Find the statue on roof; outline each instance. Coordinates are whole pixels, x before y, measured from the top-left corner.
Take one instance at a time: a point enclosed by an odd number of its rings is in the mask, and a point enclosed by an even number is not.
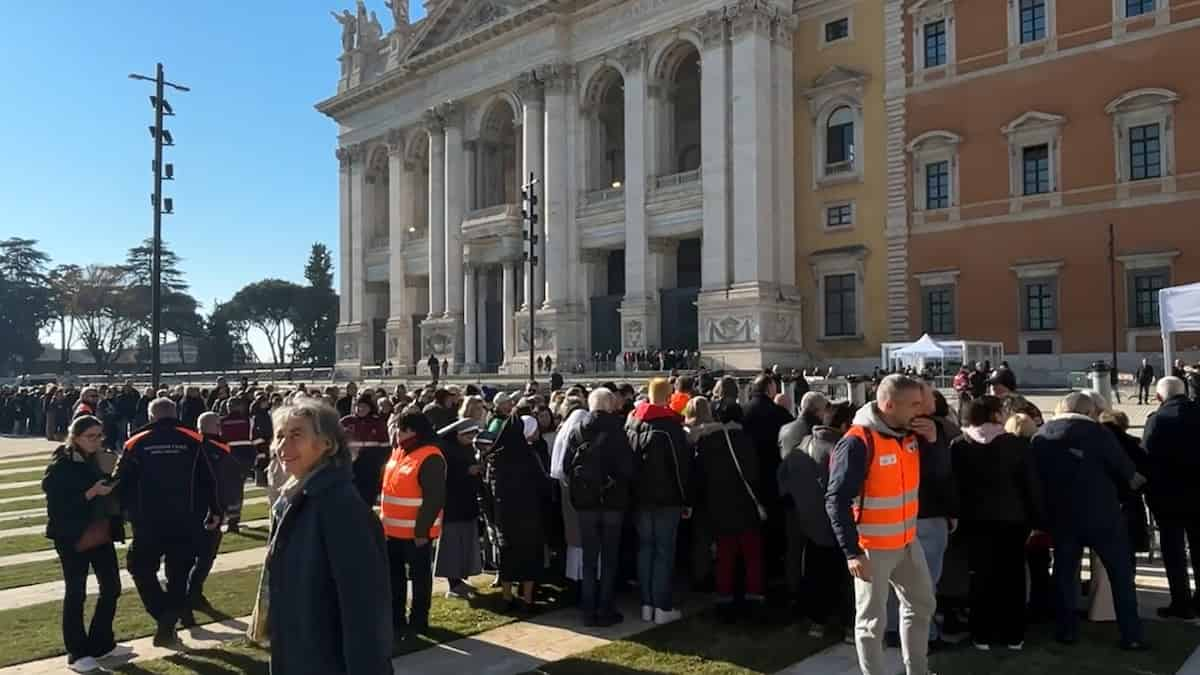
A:
[[[384,5],[391,11],[394,22],[394,30],[399,30],[409,24],[409,9],[407,0],[385,0]]]
[[[331,14],[342,27],[342,45],[345,52],[352,51],[355,47],[355,42],[358,26],[358,22],[355,16],[351,14],[349,10],[344,10],[340,15],[335,11],[331,11]]]

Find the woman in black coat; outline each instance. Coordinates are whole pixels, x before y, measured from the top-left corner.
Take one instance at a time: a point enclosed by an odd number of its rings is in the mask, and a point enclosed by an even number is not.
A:
[[[114,541],[123,541],[123,525],[116,500],[109,496],[115,486],[105,481],[112,464],[101,461],[104,440],[103,423],[95,417],[84,415],[72,421],[67,443],[55,450],[41,484],[47,500],[46,536],[53,541],[64,573],[65,591],[62,613],[62,628],[69,669],[76,672],[90,672],[99,669],[96,659],[128,654],[130,649],[116,645],[112,625],[121,586]],[[87,578],[89,567],[96,576],[99,586],[99,595],[90,625],[85,632],[83,620]]]
[[[292,675],[390,675],[393,637],[390,572],[381,522],[359,496],[350,469],[350,452],[335,409],[324,402],[305,397],[275,412],[273,452],[289,477],[273,507],[276,516],[265,565],[269,598],[268,626],[271,672]]]
[[[1144,501],[1144,488],[1134,489],[1124,484],[1119,492],[1122,514],[1125,520],[1132,554],[1150,551],[1150,529]],[[1102,424],[1112,432],[1127,455],[1134,464],[1138,473],[1144,476],[1149,475],[1149,457],[1139,440],[1128,433],[1129,421],[1127,415],[1120,411],[1110,411],[1102,414],[1100,419]]]
[[[548,479],[534,451],[526,441],[522,419],[514,414],[505,420],[488,457],[487,479],[494,502],[495,522],[500,548],[500,580],[503,596],[513,610],[528,611],[532,609],[535,583],[543,573],[545,534],[542,520],[544,499],[548,493]],[[520,601],[514,599],[510,582],[520,582]]]

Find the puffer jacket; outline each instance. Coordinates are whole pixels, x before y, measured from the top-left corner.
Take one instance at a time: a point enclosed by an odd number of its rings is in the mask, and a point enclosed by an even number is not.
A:
[[[1046,500],[1047,521],[1052,533],[1059,531],[1088,534],[1108,532],[1122,523],[1120,496],[1122,489],[1130,484],[1136,472],[1135,466],[1108,429],[1087,416],[1076,414],[1063,414],[1043,426],[1032,440],[1032,448]]]
[[[781,446],[782,461],[776,473],[780,494],[790,497],[802,532],[819,546],[830,547],[836,545],[833,530],[825,510],[825,496],[829,478],[829,463],[834,449],[842,435],[837,429],[825,426],[818,426],[796,446]]]
[[[759,527],[761,522],[755,501],[743,482],[730,451],[731,443],[745,478],[761,504],[762,495],[759,458],[752,441],[741,425],[733,422],[727,424],[713,423],[704,424],[693,430],[696,437],[694,471],[692,479],[694,503],[710,526],[714,536],[738,534]]]
[[[959,514],[964,521],[998,523],[1015,523],[1037,528],[1042,522],[1042,503],[1041,488],[1028,441],[1004,431],[997,423],[979,427],[966,427],[964,435],[952,442],[950,450],[959,497]]]
[[[687,486],[690,455],[681,417],[670,408],[643,402],[638,404],[626,424],[626,432],[635,457],[634,500],[638,508],[651,508],[684,506],[687,502]]]

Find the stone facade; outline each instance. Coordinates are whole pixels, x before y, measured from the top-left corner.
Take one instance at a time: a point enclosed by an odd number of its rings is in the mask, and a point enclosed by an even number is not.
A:
[[[577,0],[447,0],[428,4],[427,18],[410,26],[404,17],[387,36],[367,22],[347,45],[336,95],[316,107],[339,124],[341,313],[338,331],[338,367],[347,372],[389,361],[397,372],[419,372],[430,355],[450,363],[452,371],[525,371],[532,352],[566,368],[589,361],[594,352],[697,347],[714,367],[756,368],[769,363],[800,365],[805,343],[796,255],[793,3],[789,0],[634,0],[604,4]],[[533,177],[540,218],[532,269],[520,190]]]

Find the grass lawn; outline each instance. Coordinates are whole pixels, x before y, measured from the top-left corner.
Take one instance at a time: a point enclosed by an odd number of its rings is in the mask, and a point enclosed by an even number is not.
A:
[[[1132,653],[1122,651],[1117,647],[1118,633],[1115,624],[1082,623],[1080,644],[1072,646],[1059,645],[1052,637],[1052,626],[1037,626],[1031,629],[1022,652],[999,650],[981,653],[966,645],[931,656],[931,668],[939,672],[965,675],[1174,675],[1195,648],[1200,647],[1200,627],[1177,622],[1144,621],[1146,637],[1152,648],[1150,652]]]
[[[38,508],[44,508],[46,504],[44,496],[39,495],[25,499],[4,503],[0,503],[0,514],[16,511],[20,511]]]
[[[61,600],[16,609],[0,610],[0,635],[4,635],[5,647],[0,653],[0,667],[64,654],[61,633]],[[205,587],[205,594],[218,611],[218,616],[197,612],[197,617],[202,623],[250,614],[256,594],[259,572],[257,567],[211,575]],[[119,601],[113,628],[119,642],[152,635],[155,629],[154,622],[144,610],[135,592],[126,589]],[[90,616],[95,600],[94,596],[87,602],[86,615]]]
[[[0,498],[6,498],[43,495],[43,492],[40,483],[37,485],[32,485],[20,488],[5,488],[4,483],[0,483]],[[40,474],[35,479],[40,479]]]
[[[44,524],[46,521],[46,516],[42,515],[30,515],[12,519],[0,521],[0,531],[27,527],[31,526]]]
[[[44,466],[41,468],[30,468],[29,470],[16,473],[4,474],[0,474],[0,490],[6,483],[34,481],[43,479],[44,473]],[[3,467],[6,468],[19,468],[17,467]]]
[[[480,596],[469,604],[459,600],[447,600],[440,594],[435,593],[432,600],[430,619],[430,635],[406,641],[395,647],[394,654],[398,656],[473,635],[514,622],[515,618],[502,613],[502,599],[498,590],[486,588],[480,590]],[[185,674],[208,675],[223,675],[233,673],[252,675],[267,675],[269,654],[260,647],[243,642],[235,642],[221,647],[178,654],[162,659],[132,664],[114,668],[115,672],[133,674],[181,675]],[[546,603],[538,603],[541,612],[560,606],[557,597],[551,597]]]
[[[53,549],[53,543],[42,534],[31,534],[9,537],[0,537],[0,556]],[[242,517],[243,522],[268,518],[269,506],[265,503],[247,505],[244,509]],[[40,524],[45,522],[44,516],[39,519],[25,525]],[[128,540],[130,530],[127,526],[126,534]]]
[[[57,558],[54,559],[0,567],[0,591],[30,585],[58,581],[62,578],[61,569]],[[260,547],[265,547],[268,534],[268,528],[247,528],[243,527],[239,534],[226,534],[222,539],[219,553],[230,553]],[[127,547],[117,550],[120,569],[126,569]]]
[[[52,455],[52,451],[47,451],[44,455],[40,455],[17,462],[6,463],[0,464],[0,470],[33,469],[44,469],[48,464]]]
[[[783,616],[770,616],[765,624],[740,624],[731,626],[718,622],[711,608],[679,622],[654,628],[557,662],[546,664],[531,672],[549,675],[568,675],[601,673],[619,675],[633,675],[655,673],[686,675],[746,675],[754,673],[773,673],[828,647],[833,641],[808,638],[806,624],[787,623]],[[626,617],[626,621],[636,621],[636,617]]]

